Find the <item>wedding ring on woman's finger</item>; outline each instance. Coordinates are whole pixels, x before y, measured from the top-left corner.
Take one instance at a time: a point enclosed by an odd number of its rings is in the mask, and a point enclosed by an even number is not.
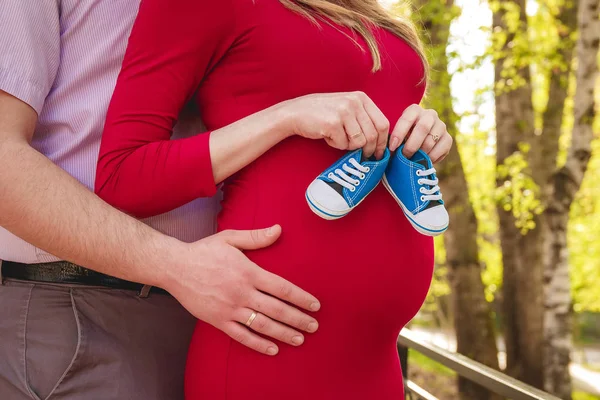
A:
[[[438,134],[437,133],[433,134],[430,133],[429,135],[432,137],[433,141],[437,143],[440,139],[442,137]]]
[[[253,310],[250,316],[246,322],[245,324],[247,327],[251,327],[251,325],[255,319],[257,317],[258,313],[254,311]]]

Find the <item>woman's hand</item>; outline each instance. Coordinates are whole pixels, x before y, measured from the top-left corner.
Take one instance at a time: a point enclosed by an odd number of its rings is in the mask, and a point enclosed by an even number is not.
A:
[[[287,101],[281,104],[292,124],[291,128],[292,133],[310,139],[325,139],[328,145],[341,150],[352,150],[363,148],[365,156],[369,157],[374,154],[378,159],[382,158],[387,144],[390,124],[388,120],[371,99],[364,92],[350,92],[346,93],[313,94],[301,97]]]
[[[390,151],[396,150],[408,136],[403,151],[403,155],[408,158],[412,157],[417,150],[421,149],[428,154],[434,164],[441,161],[448,155],[453,143],[453,139],[447,131],[445,123],[440,120],[436,111],[429,109],[424,109],[420,106],[415,104],[408,107],[398,121],[391,135],[390,144]]]

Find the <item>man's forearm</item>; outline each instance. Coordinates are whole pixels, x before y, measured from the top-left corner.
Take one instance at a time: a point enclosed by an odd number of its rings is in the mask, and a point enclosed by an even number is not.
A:
[[[32,244],[61,258],[116,277],[158,286],[164,277],[163,266],[167,265],[168,254],[174,254],[181,243],[158,232],[109,206],[77,181],[23,141],[17,140],[3,140],[0,146],[0,225]]]

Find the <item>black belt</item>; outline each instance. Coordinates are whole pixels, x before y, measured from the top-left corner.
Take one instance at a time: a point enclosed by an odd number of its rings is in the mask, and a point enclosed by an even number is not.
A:
[[[1,277],[27,281],[62,284],[75,284],[91,286],[101,286],[109,288],[137,291],[144,297],[149,292],[167,294],[166,290],[120,279],[91,270],[69,262],[62,261],[46,263],[32,264],[25,264],[7,261],[2,261],[1,268]]]

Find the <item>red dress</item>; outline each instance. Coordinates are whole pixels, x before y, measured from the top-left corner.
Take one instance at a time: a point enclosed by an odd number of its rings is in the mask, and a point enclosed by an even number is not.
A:
[[[217,129],[279,102],[307,94],[361,90],[367,93],[394,125],[406,107],[421,100],[423,94],[422,67],[418,56],[405,42],[385,30],[375,29],[382,56],[383,70],[372,74],[372,59],[364,41],[347,29],[322,22],[319,26],[283,7],[278,0],[143,0],[106,122],[96,187],[104,198],[133,215],[146,216],[165,212],[200,196],[210,196],[215,192],[208,146],[209,132],[186,139],[168,142],[175,119],[188,99],[195,97],[208,130]],[[396,345],[397,334],[419,309],[429,288],[433,266],[433,240],[414,231],[396,203],[380,184],[356,210],[338,221],[326,221],[311,213],[303,195],[310,182],[343,154],[320,141],[293,137],[281,143],[225,182],[223,208],[218,218],[219,229],[254,229],[280,223],[284,232],[276,244],[266,249],[246,253],[251,260],[316,295],[323,307],[315,316],[321,325],[315,334],[306,334],[305,344],[297,348],[281,344],[279,354],[272,358],[247,349],[216,329],[199,321],[190,349],[186,377],[186,398],[190,400],[371,399],[400,399],[404,390]],[[354,36],[364,50],[357,47],[346,35]]]

